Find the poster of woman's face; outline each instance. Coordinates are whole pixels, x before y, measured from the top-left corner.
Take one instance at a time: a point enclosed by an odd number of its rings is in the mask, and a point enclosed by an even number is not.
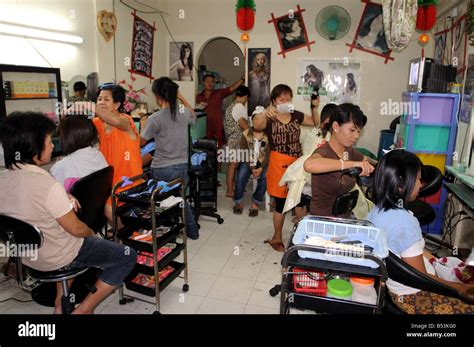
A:
[[[248,86],[250,90],[250,97],[248,103],[248,110],[250,116],[257,105],[260,106],[267,107],[270,103],[271,70],[271,48],[250,48],[248,51]]]
[[[302,59],[298,64],[298,72],[297,95],[307,98],[315,91],[318,92],[322,104],[350,102],[358,104],[360,92],[360,62],[349,62],[345,64],[341,62],[322,59]]]
[[[356,45],[365,49],[383,54],[390,52],[386,42],[383,23],[382,7],[380,4],[372,3],[368,3],[360,22],[358,31],[356,34]]]
[[[297,48],[306,46],[308,43],[306,39],[306,29],[302,17],[301,13],[294,13],[291,17],[289,15],[279,18],[276,23],[277,32],[282,50],[283,51],[293,50]]]
[[[179,81],[193,81],[193,42],[170,42],[169,57],[169,76],[172,80]]]

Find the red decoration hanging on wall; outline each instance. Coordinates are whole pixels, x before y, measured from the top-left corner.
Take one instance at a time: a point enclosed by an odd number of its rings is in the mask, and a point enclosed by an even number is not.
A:
[[[236,7],[236,23],[238,28],[243,31],[249,31],[253,29],[255,22],[255,4],[253,0],[238,0]]]
[[[128,70],[131,74],[132,81],[136,80],[133,74],[137,74],[149,78],[151,82],[154,78],[152,75],[153,49],[154,33],[156,29],[154,21],[152,26],[136,15],[136,10],[131,14],[134,18],[133,29],[133,36],[131,58],[131,68]]]
[[[436,6],[432,5],[427,5],[429,6],[420,6],[418,9],[417,15],[416,28],[421,31],[427,31],[434,27],[436,23],[437,10]]]

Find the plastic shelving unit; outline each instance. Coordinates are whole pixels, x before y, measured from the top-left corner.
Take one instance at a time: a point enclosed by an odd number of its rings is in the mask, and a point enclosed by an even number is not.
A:
[[[460,101],[460,94],[420,93],[403,93],[402,99],[408,107],[404,111],[401,118],[399,135],[397,143],[397,148],[404,148],[408,151],[415,153],[425,165],[430,165],[439,168],[443,174],[445,170],[445,166],[452,165],[452,156],[454,151],[457,131],[457,117]],[[443,187],[438,192],[431,196],[423,199],[432,206],[436,214],[436,218],[434,222],[427,226],[423,226],[424,230],[430,233],[440,234],[442,225],[443,215],[443,204],[447,197],[446,189]]]

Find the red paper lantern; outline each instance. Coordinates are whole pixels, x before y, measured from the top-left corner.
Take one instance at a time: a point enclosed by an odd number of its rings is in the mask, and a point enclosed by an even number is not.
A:
[[[429,6],[419,6],[417,14],[416,28],[421,31],[427,31],[431,29],[436,23],[437,10],[436,6],[432,5],[427,5]]]
[[[255,4],[253,0],[240,0],[237,2],[236,9],[237,15],[236,19],[236,23],[238,28],[243,31],[247,31],[251,30],[254,26],[255,22]]]

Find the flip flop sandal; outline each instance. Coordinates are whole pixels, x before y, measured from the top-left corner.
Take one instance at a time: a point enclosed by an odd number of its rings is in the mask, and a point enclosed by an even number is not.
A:
[[[236,206],[234,206],[233,209],[233,213],[238,215],[242,215],[243,212],[243,208]]]
[[[259,210],[254,208],[250,208],[249,211],[249,217],[254,217],[258,216]]]
[[[272,241],[268,239],[264,241],[264,243],[268,243],[274,250],[279,252],[283,252],[285,251],[285,247],[283,243],[283,242],[278,241],[276,242],[272,242]]]

